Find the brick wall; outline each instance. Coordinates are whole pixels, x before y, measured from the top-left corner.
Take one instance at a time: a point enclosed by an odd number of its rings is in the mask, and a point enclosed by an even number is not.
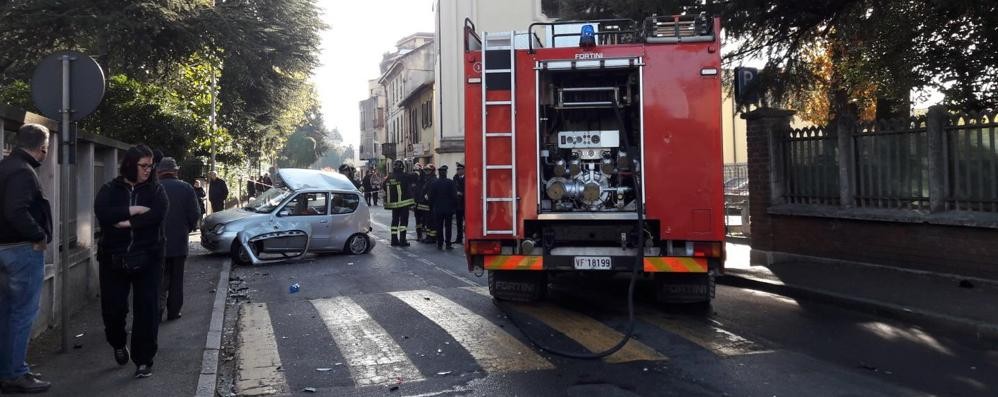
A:
[[[780,201],[782,185],[773,164],[779,162],[781,137],[788,131],[792,112],[770,109],[761,109],[742,116],[747,120],[748,169],[750,182],[750,193],[753,263],[766,265],[775,262],[802,260],[804,256],[835,260],[850,261],[998,279],[998,229],[990,227],[953,226],[903,221],[848,219],[829,215],[817,216],[770,214],[773,208],[784,207]]]

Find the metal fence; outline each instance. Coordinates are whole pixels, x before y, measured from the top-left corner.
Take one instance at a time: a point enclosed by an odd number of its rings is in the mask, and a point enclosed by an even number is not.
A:
[[[783,135],[777,160],[782,183],[782,202],[792,204],[805,204],[928,212],[951,211],[966,211],[998,213],[998,111],[957,115],[937,109],[925,116],[868,123],[834,123],[828,126],[793,129]],[[846,175],[848,180],[839,180]]]
[[[998,145],[998,112],[970,114],[952,117],[945,127],[947,143],[947,163],[948,164],[946,210],[968,211],[998,212]]]
[[[724,180],[727,181],[733,180],[739,178],[748,178],[747,163],[734,163],[730,164],[725,164],[723,169],[724,175]]]
[[[853,136],[855,155],[855,203],[857,207],[928,210],[929,203],[928,146],[926,121],[924,117],[918,118],[900,119],[861,124]]]
[[[791,130],[783,143],[784,153],[783,159],[784,193],[785,202],[793,204],[810,204],[839,205],[839,172],[837,138],[828,128],[809,127]]]

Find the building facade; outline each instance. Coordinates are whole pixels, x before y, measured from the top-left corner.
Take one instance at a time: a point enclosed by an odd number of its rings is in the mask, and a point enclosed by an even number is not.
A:
[[[424,164],[434,162],[434,119],[433,115],[434,105],[434,97],[433,82],[421,86],[414,91],[400,103],[404,110],[404,118],[406,125],[404,129],[407,141],[405,152],[405,157]]]
[[[385,141],[385,97],[383,87],[375,80],[369,80],[369,97],[359,102],[361,138],[359,152],[359,159],[369,164],[376,164],[384,158],[382,151],[382,145]]]
[[[422,163],[431,162],[434,145],[433,130],[436,124],[432,120],[432,106],[430,106],[431,117],[421,115],[428,94],[431,104],[434,93],[434,66],[436,51],[431,33],[418,33],[400,40],[395,53],[386,54],[382,63],[382,75],[378,82],[383,88],[385,96],[386,144],[384,155],[392,159],[419,159]]]
[[[443,1],[438,0],[435,5],[436,19],[436,31],[435,44],[438,55],[435,67],[436,95],[437,106],[433,116],[437,119],[438,133],[434,136],[436,151],[435,162],[448,165],[453,169],[456,162],[463,162],[464,158],[464,51],[464,28],[466,19],[474,23],[478,32],[503,32],[517,30],[526,30],[531,23],[549,20],[557,15],[557,1],[529,0],[488,1],[484,0],[456,1]]]

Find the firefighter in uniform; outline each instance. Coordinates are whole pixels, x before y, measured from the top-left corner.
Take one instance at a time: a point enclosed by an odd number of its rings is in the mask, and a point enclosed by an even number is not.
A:
[[[392,210],[391,237],[391,246],[407,246],[411,245],[406,241],[407,228],[409,217],[409,207],[413,206],[414,202],[411,196],[410,182],[411,180],[410,176],[405,173],[403,161],[397,159],[393,164],[393,171],[386,182],[386,199],[384,204],[385,208]]]
[[[407,183],[411,197],[414,201],[413,211],[416,224],[416,235],[417,241],[421,241],[424,237],[424,225],[422,214],[419,208],[420,198],[420,194],[422,191],[422,184],[424,180],[422,163],[413,163],[411,173],[408,174],[408,179]]]
[[[462,163],[458,162],[456,166],[456,172],[453,179],[457,193],[457,204],[455,208],[456,234],[454,243],[459,244],[463,244],[465,207],[465,183],[464,166]]]
[[[424,237],[421,242],[429,244],[436,244],[437,231],[432,211],[433,209],[433,203],[429,200],[429,195],[432,184],[437,180],[436,173],[436,168],[432,163],[427,165],[423,169],[424,179],[422,182],[419,195],[417,199],[417,208],[422,213]]]

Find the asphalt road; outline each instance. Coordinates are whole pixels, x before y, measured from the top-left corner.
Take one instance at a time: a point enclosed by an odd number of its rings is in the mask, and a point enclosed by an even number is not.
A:
[[[379,244],[368,256],[313,256],[293,263],[233,269],[232,290],[237,292],[226,313],[230,331],[223,342],[232,356],[224,376],[237,394],[309,394],[355,396],[379,395],[598,396],[762,396],[799,395],[815,396],[998,395],[998,350],[963,338],[820,304],[805,302],[751,290],[719,286],[712,314],[702,315],[654,305],[647,283],[640,283],[636,297],[635,338],[622,351],[602,360],[576,360],[544,353],[530,347],[528,335],[543,345],[582,353],[601,350],[614,344],[627,328],[626,279],[565,278],[555,283],[546,303],[527,305],[497,305],[487,296],[486,279],[469,274],[460,245],[455,251],[437,251],[434,246],[415,243],[407,249],[387,245],[389,213],[379,208],[373,210]],[[297,293],[288,292],[292,283],[301,285]]]

